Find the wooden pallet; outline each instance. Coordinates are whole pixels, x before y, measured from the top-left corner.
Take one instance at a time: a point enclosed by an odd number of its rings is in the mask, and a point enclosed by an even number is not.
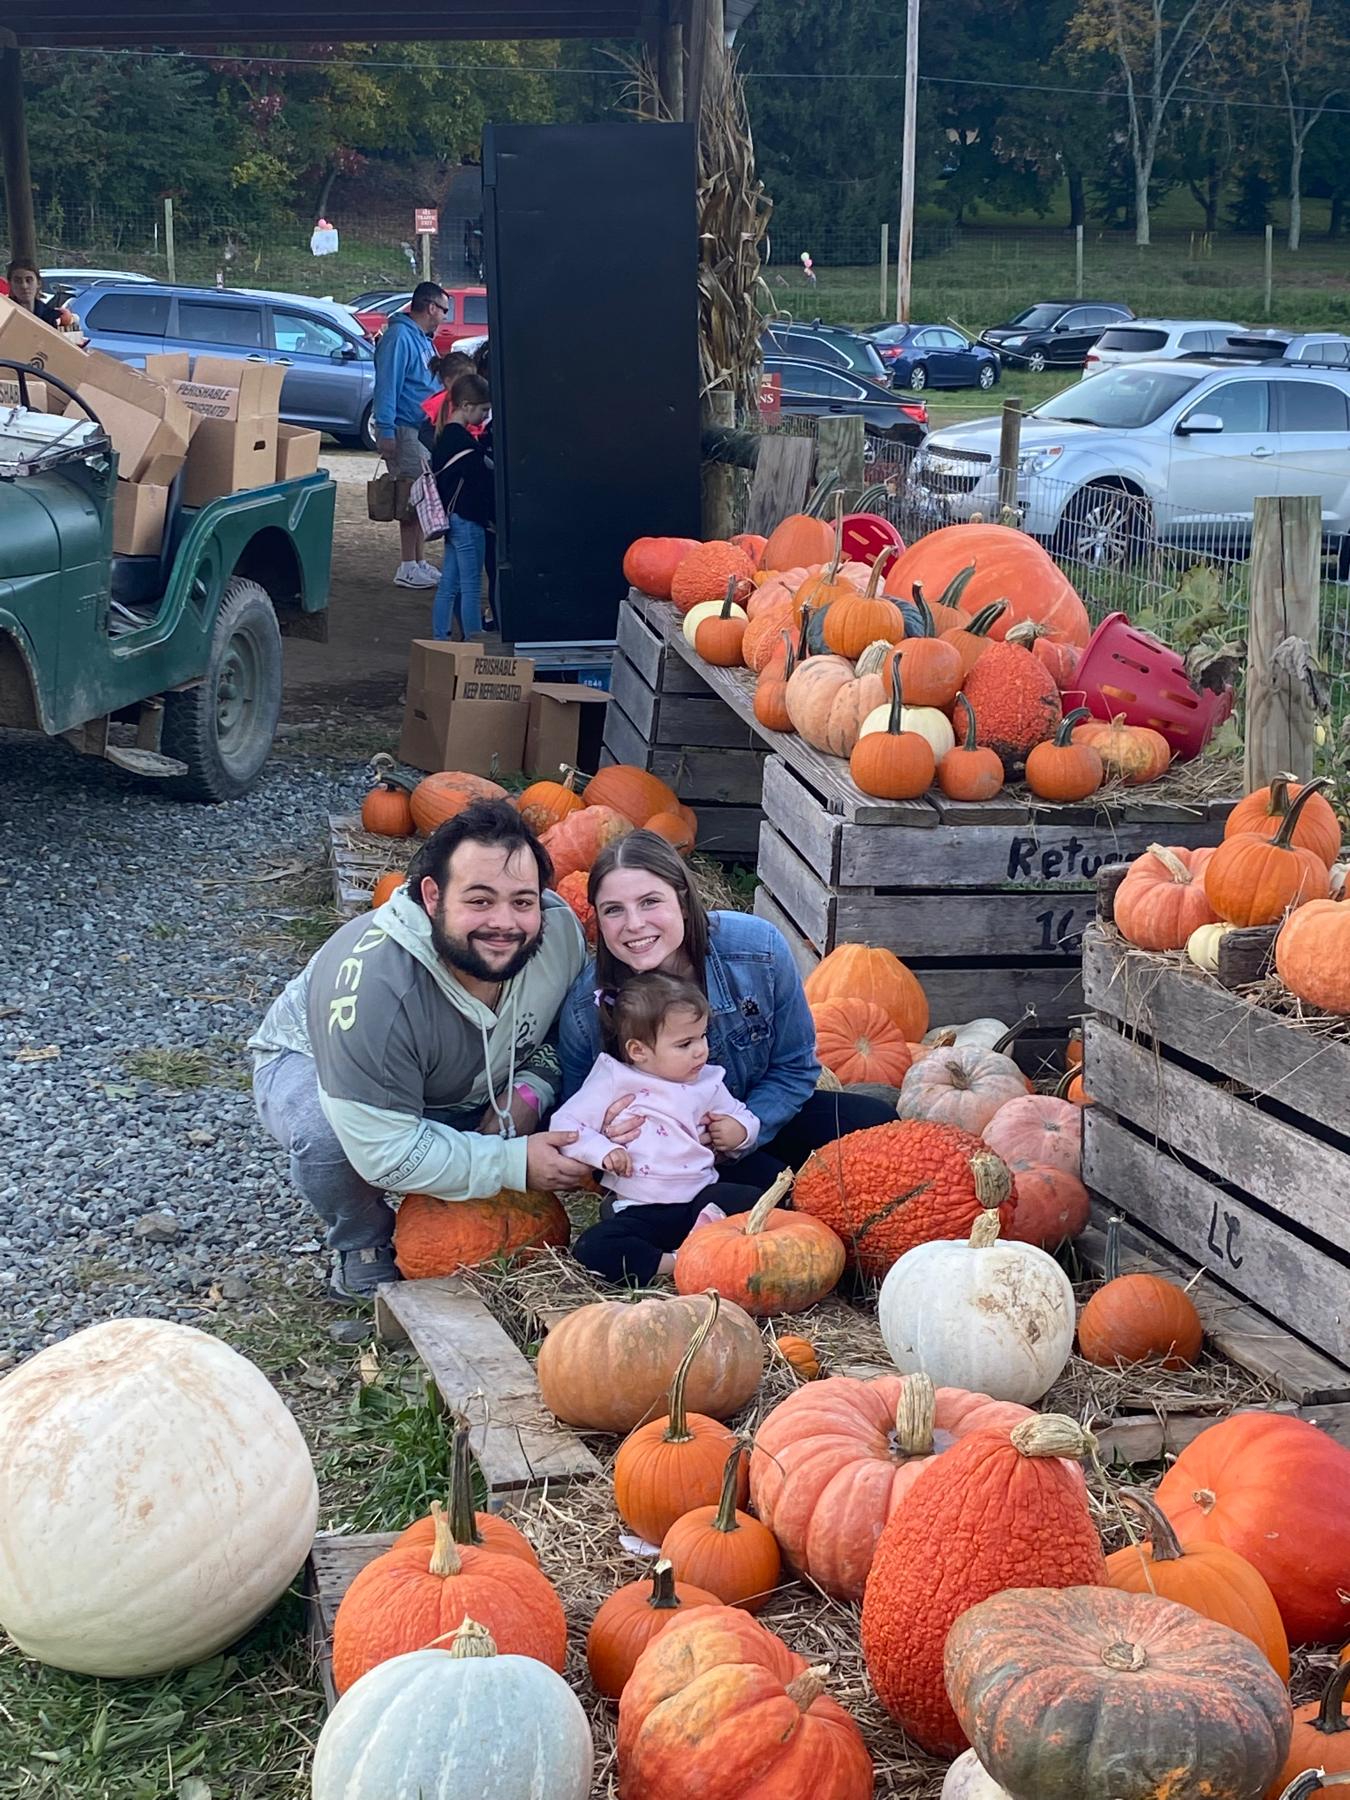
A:
[[[335,909],[341,919],[349,919],[370,908],[373,886],[383,872],[405,868],[415,846],[412,840],[379,837],[365,830],[358,815],[329,815],[327,819],[329,836],[329,858],[332,874]]]
[[[1091,925],[1084,940],[1085,1082],[1096,1103],[1085,1116],[1084,1180],[1130,1220],[1138,1246],[1163,1261],[1207,1269],[1218,1293],[1244,1305],[1244,1331],[1258,1344],[1281,1346],[1270,1373],[1287,1397],[1301,1401],[1350,1399],[1350,1253],[1345,1232],[1346,1194],[1350,1189],[1350,1043],[1304,1030],[1186,965],[1131,950],[1111,925]],[[1220,1344],[1233,1359],[1254,1366],[1244,1354]]]
[[[425,1365],[449,1411],[469,1425],[470,1445],[491,1497],[512,1494],[547,1481],[556,1482],[599,1475],[602,1466],[577,1435],[548,1412],[540,1398],[535,1370],[466,1281],[453,1277],[386,1284],[376,1292],[376,1333],[387,1342],[409,1342]]]
[[[369,1534],[317,1534],[305,1570],[305,1596],[309,1635],[329,1711],[339,1698],[332,1677],[332,1633],[338,1607],[357,1572],[393,1545],[396,1532]]]

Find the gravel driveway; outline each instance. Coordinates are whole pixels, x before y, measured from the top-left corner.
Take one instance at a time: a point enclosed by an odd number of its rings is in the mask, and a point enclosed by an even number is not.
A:
[[[244,1042],[266,1005],[332,921],[324,919],[324,815],[354,808],[364,790],[360,759],[279,755],[252,796],[227,806],[201,807],[175,802],[107,765],[77,758],[59,745],[0,732],[0,1368],[90,1321],[135,1312],[206,1325],[219,1309],[247,1309],[255,1291],[278,1280],[312,1295],[327,1270],[316,1232],[285,1180],[281,1156],[254,1123]]]

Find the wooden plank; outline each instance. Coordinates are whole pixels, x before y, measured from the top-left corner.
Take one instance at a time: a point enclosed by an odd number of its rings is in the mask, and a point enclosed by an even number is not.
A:
[[[757,807],[744,807],[709,805],[694,801],[692,805],[698,819],[697,852],[721,861],[753,866],[756,858],[763,815]]]
[[[781,433],[761,434],[756,466],[752,480],[746,519],[746,530],[766,537],[785,517],[802,508],[810,481],[815,445],[812,436]]]
[[[1199,1281],[1190,1292],[1212,1348],[1273,1386],[1284,1397],[1302,1406],[1350,1400],[1350,1371],[1297,1338],[1216,1281]],[[1193,1265],[1128,1221],[1120,1228],[1121,1272],[1149,1272],[1189,1282],[1196,1272]],[[1093,1209],[1093,1224],[1074,1241],[1084,1264],[1099,1271],[1103,1264],[1106,1221],[1109,1209],[1097,1202]]]
[[[649,687],[668,693],[697,694],[707,687],[699,675],[681,659],[667,654],[667,641],[651,620],[662,615],[671,616],[674,611],[671,604],[630,591],[629,601],[620,605],[615,644],[624,657],[633,664]]]
[[[611,700],[607,707],[603,729],[603,750],[610,761],[646,768],[650,757],[650,750],[647,740],[611,695]]]
[[[761,888],[767,890],[809,943],[823,955],[835,946],[836,939],[834,919],[835,897],[830,888],[767,821],[761,826],[757,867]]]
[[[1048,825],[1039,817],[1023,828],[1005,826],[941,828],[920,834],[875,831],[848,824],[841,835],[838,880],[844,886],[1043,889],[1051,893],[1089,889],[1100,867],[1139,854],[1158,838],[1156,825],[1107,822],[1104,827]],[[1202,820],[1168,826],[1169,843],[1187,846],[1218,843],[1222,829],[1217,822]]]
[[[491,1494],[518,1489],[547,1479],[565,1480],[599,1474],[600,1464],[577,1436],[544,1409],[534,1370],[469,1285],[456,1277],[385,1284],[376,1292],[377,1333],[392,1341],[409,1340],[427,1368],[448,1408],[468,1424],[472,1451]]]
[[[720,697],[707,693],[702,696],[682,695],[669,696],[649,689],[636,668],[624,659],[616,659],[611,672],[611,701],[622,708],[650,745],[664,743],[683,747],[687,744],[747,748],[753,743],[753,733]]]
[[[696,807],[711,802],[739,806],[761,816],[763,773],[767,755],[762,749],[725,749],[713,750],[679,749],[659,745],[651,747],[648,764],[650,771],[673,787],[680,797]]]
[[[1154,1463],[1173,1456],[1216,1422],[1218,1414],[1213,1411],[1164,1414],[1121,1415],[1101,1427],[1091,1425],[1098,1442],[1098,1453],[1104,1463]],[[1320,1428],[1337,1441],[1350,1447],[1350,1405],[1337,1402],[1303,1408],[1284,1400],[1261,1408],[1237,1408],[1237,1412],[1263,1412],[1297,1417]],[[1221,1416],[1232,1416],[1225,1410]]]
[[[995,964],[947,965],[920,962],[913,968],[929,999],[933,1024],[963,1023],[975,1018],[991,1016],[1011,1021],[1021,1016],[1028,1006],[1034,1005],[1042,1027],[1065,1028],[1082,1013],[1082,992],[1077,964],[1001,967]]]
[[[756,915],[775,925],[787,941],[800,974],[805,979],[821,961],[819,955],[800,934],[793,923],[761,884],[756,889],[753,909]]]
[[[1350,1352],[1350,1260],[1317,1249],[1237,1196],[1197,1174],[1106,1115],[1100,1093],[1102,1066],[1095,1059],[1090,1066],[1096,1105],[1086,1110],[1084,1123],[1083,1182],[1158,1237],[1332,1357]],[[1190,1154],[1192,1145],[1189,1135],[1180,1145]],[[1096,1022],[1089,1020],[1085,1048]]]
[[[835,913],[835,933],[838,940],[865,942],[891,948],[902,957],[984,957],[989,955],[1078,958],[1083,930],[1092,918],[1093,895],[1006,892],[873,894],[863,890],[840,888]]]
[[[363,1567],[390,1548],[398,1534],[392,1532],[371,1534],[320,1534],[315,1537],[303,1576],[309,1637],[314,1650],[320,1679],[324,1689],[327,1708],[331,1711],[338,1697],[332,1674],[332,1635],[338,1607],[353,1579]]]
[[[763,777],[762,800],[765,817],[824,880],[832,882],[836,875],[836,850],[840,827],[838,819],[827,812],[821,801],[778,755],[767,757]]]
[[[1126,954],[1120,939],[1094,925],[1084,936],[1085,991],[1093,1009],[1131,1025],[1241,1083],[1255,1093],[1281,1103],[1336,1131],[1346,1130],[1350,1074],[1350,1043],[1300,1029],[1276,1014],[1228,992],[1196,970]]]

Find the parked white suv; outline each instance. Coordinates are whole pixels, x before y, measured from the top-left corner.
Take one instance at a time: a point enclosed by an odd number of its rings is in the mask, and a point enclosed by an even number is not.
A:
[[[1339,550],[1342,570],[1350,573],[1350,372],[1280,363],[1259,365],[1151,361],[1110,369],[1062,392],[1029,412],[1022,426],[1016,501],[1023,528],[1071,558],[1105,566],[1127,563],[1147,543],[1159,541],[1221,554],[1241,551],[1248,541],[1256,496],[1316,494],[1321,502],[1325,537]],[[999,420],[995,417],[933,431],[915,455],[906,499],[929,522],[998,517]]]
[[[1147,319],[1132,321],[1109,327],[1086,354],[1083,367],[1083,379],[1108,367],[1141,360],[1170,359],[1193,353],[1205,353],[1225,350],[1229,335],[1245,331],[1243,326],[1232,321]]]

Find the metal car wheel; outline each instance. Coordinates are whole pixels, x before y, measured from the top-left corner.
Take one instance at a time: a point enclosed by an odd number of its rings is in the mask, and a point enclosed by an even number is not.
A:
[[[1143,555],[1153,537],[1150,504],[1141,495],[1113,484],[1091,484],[1073,496],[1065,510],[1056,539],[1056,547],[1065,558],[1092,568],[1125,569]]]
[[[370,451],[375,451],[377,447],[377,434],[373,418],[373,403],[366,407],[361,420],[358,436],[361,447]]]
[[[213,802],[237,799],[254,785],[271,751],[281,706],[283,657],[280,633],[274,607],[265,589],[255,581],[235,577],[226,584],[218,610],[207,665],[201,683],[166,695],[161,749],[187,765],[187,774],[173,779],[174,790],[183,798]]]
[[[983,391],[988,391],[994,387],[998,380],[998,370],[992,362],[985,362],[980,365],[977,378],[977,387]]]
[[[1047,355],[1044,350],[1037,349],[1031,352],[1025,357],[1025,366],[1029,372],[1037,374],[1044,373],[1048,365]]]
[[[928,381],[926,366],[921,363],[913,365],[909,368],[907,386],[916,391],[921,391],[927,387]]]

